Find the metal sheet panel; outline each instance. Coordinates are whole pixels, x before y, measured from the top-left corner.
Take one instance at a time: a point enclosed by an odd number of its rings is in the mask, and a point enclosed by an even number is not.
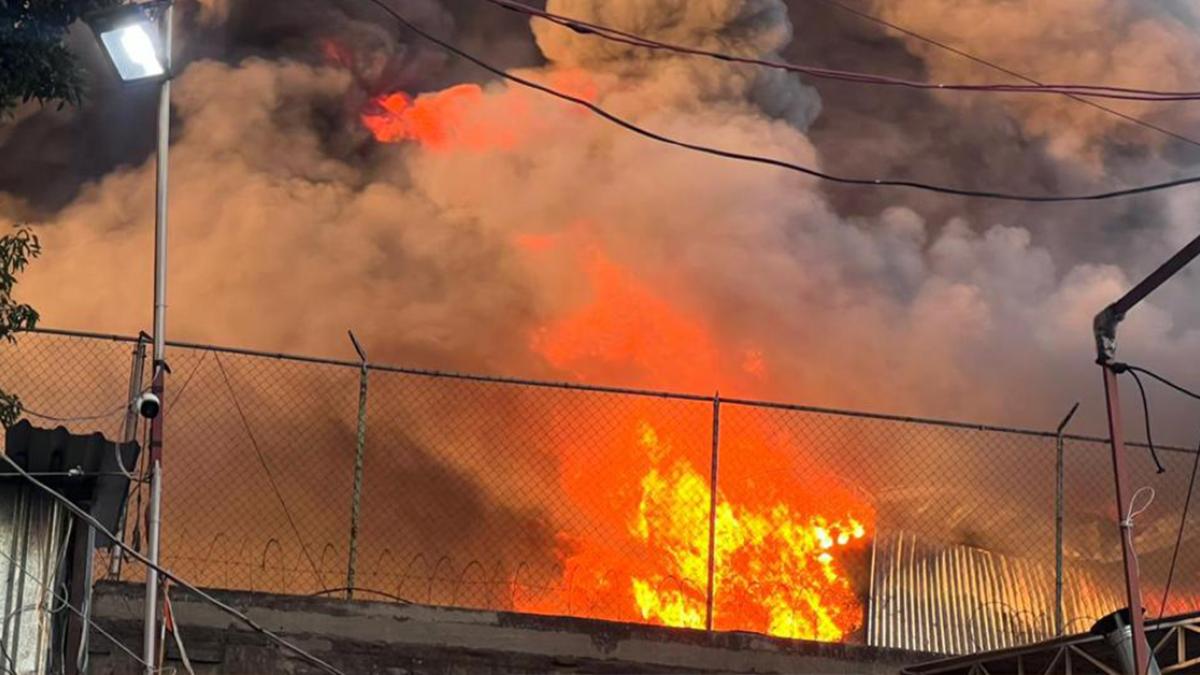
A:
[[[1007,556],[976,547],[923,542],[915,535],[906,532],[880,533],[875,542],[872,587],[868,610],[870,619],[867,640],[870,645],[948,654],[965,654],[1009,648],[1054,638],[1054,561]],[[1077,566],[1067,574],[1064,613],[1068,620],[1068,632],[1086,630],[1093,621],[1122,605],[1121,586],[1103,581],[1105,576]]]
[[[62,507],[52,500],[27,488],[11,484],[0,485],[0,609],[3,613],[0,623],[0,643],[3,647],[1,672],[13,671],[19,675],[44,675],[47,671],[51,640],[52,610],[59,608],[54,589],[58,579],[68,534],[68,519]]]

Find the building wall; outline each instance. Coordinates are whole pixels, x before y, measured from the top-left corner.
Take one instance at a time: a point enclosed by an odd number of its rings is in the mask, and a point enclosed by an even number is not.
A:
[[[54,502],[15,483],[0,481],[0,641],[2,665],[0,672],[22,675],[41,675],[46,672],[51,641],[52,610],[62,605],[54,598],[54,588],[68,536],[67,519],[62,508]]]
[[[792,641],[744,633],[716,633],[580,619],[396,604],[220,591],[217,596],[250,615],[257,621],[350,674],[466,675],[553,672],[626,673],[795,673],[894,675],[902,666],[930,659],[929,655],[859,646]],[[213,607],[187,597],[176,588],[170,592],[184,644],[197,675],[269,673],[316,673],[320,670],[284,652]],[[97,586],[93,607],[96,620],[135,652],[141,652],[141,586],[107,583]],[[101,675],[138,674],[138,665],[94,632],[91,641],[92,672]],[[176,647],[169,648],[170,664],[178,666]]]

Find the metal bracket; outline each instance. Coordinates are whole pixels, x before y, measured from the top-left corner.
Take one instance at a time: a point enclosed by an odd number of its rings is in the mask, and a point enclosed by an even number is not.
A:
[[[1117,345],[1116,328],[1125,316],[1124,312],[1119,311],[1115,305],[1109,305],[1094,317],[1093,328],[1097,352],[1097,363],[1103,365],[1110,363],[1115,358]]]

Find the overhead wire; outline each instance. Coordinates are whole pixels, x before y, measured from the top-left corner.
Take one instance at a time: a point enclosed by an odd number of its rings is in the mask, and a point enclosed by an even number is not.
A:
[[[885,27],[976,63],[1032,84],[1044,86],[1041,81],[958,48],[868,13],[849,6],[839,0],[819,0],[825,4]],[[1147,129],[1151,130],[1195,146],[1200,147],[1200,141],[1140,118],[1103,105],[1101,103],[1071,94],[1065,94],[1068,98]]]
[[[1145,433],[1150,454],[1156,466],[1157,473],[1164,473],[1165,469],[1162,464],[1157,453],[1153,439],[1151,417],[1148,396],[1140,377],[1137,371],[1131,369],[1127,371],[1133,378],[1139,391],[1143,410],[1143,416],[1145,428]]]
[[[1200,467],[1200,445],[1198,445],[1197,450],[1193,458],[1193,464],[1184,504],[1180,516],[1180,520],[1174,545],[1165,585],[1160,605],[1158,620],[1162,620],[1165,614],[1171,588],[1174,578],[1176,567],[1192,499],[1198,471]]]
[[[422,29],[396,10],[383,0],[366,0],[382,10],[411,32],[494,75],[519,85],[577,105],[626,130],[654,141],[712,156],[781,168],[830,182],[849,185],[905,188],[950,195],[986,199],[1032,203],[1056,203],[1098,201],[1138,195],[1193,184],[1200,183],[1200,176],[1192,176],[1115,190],[1085,194],[1059,195],[1052,194],[1038,195],[954,187],[912,180],[884,178],[860,178],[837,175],[781,159],[726,150],[674,138],[642,127],[586,99],[572,95],[506,71],[459,47]]]
[[[226,371],[223,365],[219,354],[214,354],[214,358],[242,424],[258,459],[265,473],[269,483],[290,527],[295,535],[304,555],[312,569],[317,582],[325,588],[325,581],[319,567],[315,562],[303,538],[262,451],[250,427],[249,423]]]
[[[1026,93],[1068,95],[1126,100],[1171,102],[1200,100],[1200,91],[1171,91],[1104,85],[1076,84],[1051,84],[1035,83],[1026,85],[1002,83],[934,83],[869,73],[795,64],[784,61],[743,56],[657,40],[630,32],[544,10],[516,0],[482,0],[490,4],[525,15],[542,19],[585,35],[590,34],[606,40],[648,49],[709,58],[722,61],[764,67],[807,75],[812,77],[868,84],[919,89],[1005,93]]]
[[[102,534],[106,535],[124,551],[139,562],[209,603],[226,614],[232,616],[252,630],[266,637],[276,644],[325,671],[334,675],[345,675],[342,671],[324,660],[285,639],[274,632],[262,626],[247,615],[180,577],[175,573],[159,565],[121,541],[98,520],[82,509],[65,496],[29,474],[23,468],[7,455],[0,453],[0,458],[33,485],[63,505],[66,509]]]

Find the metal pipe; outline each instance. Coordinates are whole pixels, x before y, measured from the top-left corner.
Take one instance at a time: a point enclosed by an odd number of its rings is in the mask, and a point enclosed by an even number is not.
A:
[[[1075,402],[1069,411],[1056,428],[1056,501],[1055,536],[1055,636],[1062,636],[1064,629],[1063,585],[1064,581],[1064,516],[1065,484],[1064,449],[1064,431],[1079,407],[1079,402]]]
[[[356,568],[358,553],[358,543],[366,432],[366,420],[368,385],[368,363],[366,354],[361,345],[352,332],[347,331],[361,362],[360,373],[356,442],[351,512],[351,517],[346,588],[346,599],[353,599],[356,577]]]
[[[1129,625],[1132,631],[1134,666],[1131,675],[1144,675],[1148,664],[1149,655],[1146,641],[1140,583],[1138,575],[1138,566],[1132,539],[1132,524],[1130,520],[1131,497],[1129,493],[1129,476],[1125,458],[1118,385],[1116,372],[1106,363],[1102,363],[1114,473],[1118,510],[1118,530],[1122,546],[1128,605],[1130,616]]]
[[[153,371],[152,390],[160,400],[160,411],[151,421],[149,457],[151,495],[148,520],[148,560],[156,566],[159,562],[161,518],[162,468],[162,450],[164,419],[166,413],[164,396],[166,363],[165,358],[166,273],[167,269],[168,188],[171,81],[172,77],[173,5],[167,4],[161,18],[163,38],[163,60],[167,76],[161,83],[157,124],[156,197],[155,222],[153,349]],[[148,567],[146,574],[146,585],[144,615],[143,657],[146,663],[146,675],[154,675],[157,662],[156,640],[158,575],[154,568]]]
[[[128,393],[127,397],[128,405],[124,422],[124,432],[120,442],[127,443],[136,440],[137,424],[139,416],[134,403],[142,389],[142,381],[144,376],[145,344],[140,335],[133,352]],[[110,547],[110,559],[109,572],[112,577],[119,579],[122,567],[123,551],[117,543],[113,542]],[[128,516],[128,499],[122,507],[120,522],[117,534],[123,538]]]
[[[718,479],[720,424],[720,397],[718,392],[712,399],[713,405],[711,459],[710,478],[710,499],[708,519],[708,556],[707,579],[706,612],[706,630],[713,631],[714,625],[715,576],[716,552],[716,514],[718,498]]]

